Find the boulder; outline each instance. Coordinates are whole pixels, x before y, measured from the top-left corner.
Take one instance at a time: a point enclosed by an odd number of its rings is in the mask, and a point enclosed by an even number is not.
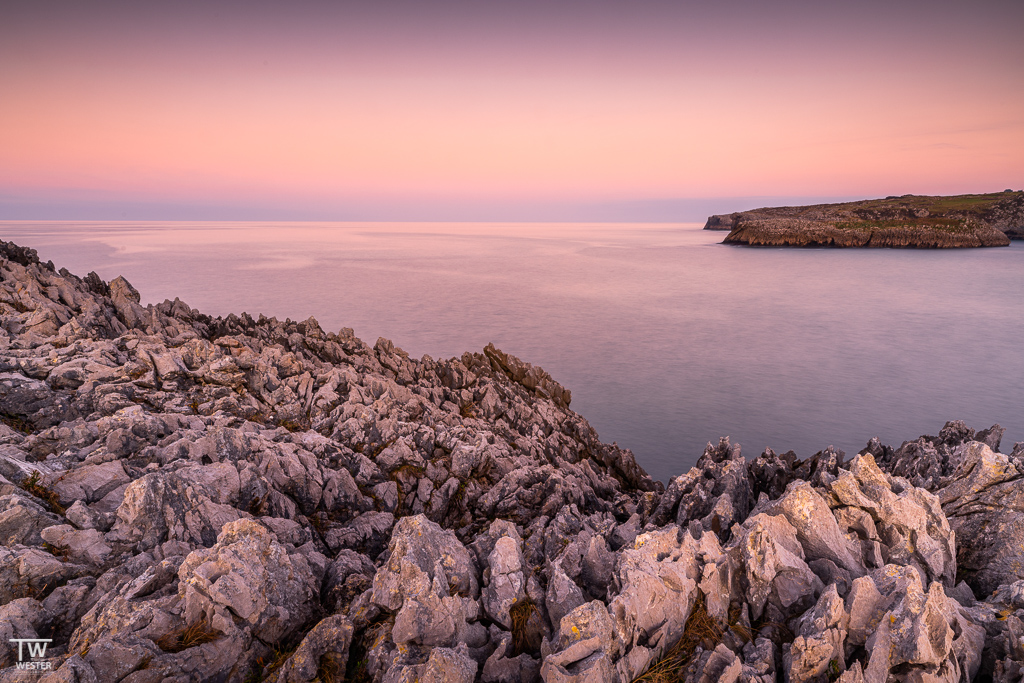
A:
[[[12,639],[35,639],[41,637],[40,633],[45,631],[50,624],[51,619],[44,608],[37,600],[28,597],[13,600],[0,606],[0,637],[4,643],[9,645]],[[0,651],[0,667],[6,667],[12,665],[16,660],[16,647],[2,647]]]
[[[213,548],[194,550],[184,561],[178,571],[179,591],[183,604],[183,618],[189,624],[203,621],[219,632],[228,633],[241,628],[263,642],[276,642],[284,640],[299,631],[313,614],[314,602],[319,596],[319,587],[305,558],[300,554],[288,554],[267,529],[252,520],[241,519],[224,525]]]
[[[43,506],[27,495],[13,494],[0,496],[0,545],[12,546],[17,545],[41,545],[43,541],[40,533],[44,528],[58,524],[60,520],[57,516],[46,511]]]
[[[494,538],[493,547],[486,557],[485,583],[481,597],[481,604],[486,614],[498,624],[507,630],[512,628],[511,606],[526,598],[526,578],[524,574],[525,562],[521,548],[522,541],[514,526],[503,520],[497,520],[491,525],[490,536]]]
[[[93,529],[85,530],[79,530],[69,525],[56,525],[42,530],[41,535],[42,539],[65,554],[69,560],[77,563],[98,566],[103,565],[111,554],[112,549],[104,540],[103,534]]]
[[[373,578],[372,601],[381,607],[395,613],[395,622],[390,635],[396,644],[411,643],[428,646],[447,646],[459,642],[459,636],[466,630],[468,621],[475,621],[479,607],[477,600],[480,592],[475,559],[450,530],[445,530],[422,515],[401,518],[396,525],[388,549],[388,558]]]
[[[839,504],[862,509],[870,514],[888,554],[887,562],[917,567],[926,581],[936,580],[953,589],[956,572],[956,556],[953,532],[936,496],[899,478],[891,478],[880,470],[870,454],[856,456],[848,470],[841,471],[837,479],[829,485],[828,490]]]
[[[318,680],[322,668],[330,671],[339,681],[346,670],[353,629],[348,619],[342,615],[333,615],[322,620],[307,633],[298,647],[281,668],[275,679],[276,683],[305,683]]]
[[[194,485],[178,473],[150,473],[132,482],[125,491],[123,499],[116,511],[116,520],[110,534],[110,540],[133,545],[141,550],[149,550],[169,541],[181,542],[188,547],[208,547],[213,545],[224,525],[246,515],[232,506],[213,502],[202,487]]]
[[[672,480],[652,516],[654,524],[664,524],[674,521],[679,527],[686,527],[692,522],[699,524],[703,530],[713,532],[724,541],[728,539],[733,524],[742,522],[750,511],[752,500],[752,487],[746,462],[738,445],[732,445],[727,437],[723,437],[716,448],[709,443],[694,468]]]
[[[546,683],[582,683],[586,681],[611,681],[615,675],[614,658],[621,649],[615,631],[615,625],[605,604],[596,600],[578,607],[562,619],[554,646],[555,652],[544,658],[540,674]]]
[[[727,550],[733,571],[746,577],[746,589],[744,597],[750,608],[751,619],[758,620],[769,607],[771,614],[786,617],[801,613],[816,602],[824,589],[823,583],[807,564],[804,550],[798,540],[796,529],[782,516],[772,516],[760,513],[745,521]]]
[[[988,445],[975,441],[963,446],[957,469],[946,479],[936,493],[951,527],[956,532],[958,573],[979,595],[987,595],[1002,585],[1024,579],[1024,471],[1006,455],[994,452]]]

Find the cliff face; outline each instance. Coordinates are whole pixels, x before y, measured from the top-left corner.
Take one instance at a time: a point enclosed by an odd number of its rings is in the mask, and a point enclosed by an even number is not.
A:
[[[734,214],[717,215],[713,215],[709,217],[704,228],[706,230],[732,230],[735,225],[735,222],[740,213],[732,213]]]
[[[1024,237],[1024,192],[1008,192],[989,195],[968,195],[952,197],[925,197],[909,196],[840,204],[769,208],[710,217],[704,229],[731,230],[722,243],[775,246],[893,247],[948,248],[1006,246],[1011,238],[1018,239]]]
[[[695,467],[663,486],[650,480],[628,451],[602,443],[586,421],[569,409],[571,394],[543,370],[492,347],[451,360],[413,359],[386,339],[367,346],[348,330],[328,334],[315,323],[235,316],[212,319],[176,300],[145,307],[128,281],[76,276],[40,262],[32,250],[0,242],[0,631],[6,639],[52,639],[43,663],[56,670],[41,681],[437,681],[626,683],[657,666],[686,681],[815,681],[1020,680],[1024,653],[1024,443],[1000,454],[1001,427],[977,433],[958,422],[894,450],[873,440],[851,461],[831,447],[805,460],[767,450],[749,462],[727,438],[707,448]],[[0,653],[0,682],[23,680],[16,647]]]

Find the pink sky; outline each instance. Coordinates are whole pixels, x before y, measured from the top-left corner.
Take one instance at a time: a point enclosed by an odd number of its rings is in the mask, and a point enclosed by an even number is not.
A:
[[[0,217],[5,206],[89,203],[230,204],[345,212],[346,207],[432,206],[583,203],[747,196],[862,196],[980,192],[1024,187],[1024,3],[971,4],[910,3],[824,10],[813,4],[723,3],[714,11],[661,2],[567,4],[554,12],[542,4],[382,3],[371,10],[312,2],[295,4],[117,4],[33,4],[0,10]]]

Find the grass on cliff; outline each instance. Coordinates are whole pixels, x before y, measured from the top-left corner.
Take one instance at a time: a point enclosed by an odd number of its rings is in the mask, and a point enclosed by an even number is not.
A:
[[[937,211],[983,211],[988,209],[1000,202],[1021,195],[1020,191],[1011,193],[1002,192],[978,195],[968,195],[925,197],[914,197],[915,200],[923,200],[921,205],[930,210]]]
[[[219,639],[223,634],[210,627],[201,621],[188,626],[171,632],[158,639],[155,643],[163,652],[175,653]]]
[[[973,230],[961,219],[928,217],[923,218],[888,219],[880,220],[864,219],[860,220],[842,221],[833,223],[834,227],[846,230],[868,230],[892,228],[902,228],[921,229],[926,228],[940,230],[947,232],[968,234]]]
[[[707,611],[703,597],[698,593],[698,600],[685,625],[683,634],[679,641],[667,651],[664,657],[635,679],[633,683],[680,683],[685,680],[686,668],[690,663],[698,646],[710,651],[721,642],[724,634],[716,621]]]
[[[917,209],[924,208],[934,213],[942,213],[950,211],[970,212],[987,210],[1001,202],[1022,195],[1021,191],[1009,193],[1005,192],[971,195],[939,196],[923,196],[913,195],[898,197],[842,203],[833,206],[854,209],[880,209],[900,207],[908,207]]]
[[[320,683],[340,683],[345,680],[346,671],[341,661],[341,655],[331,652],[329,652],[321,657],[318,668],[316,680]]]
[[[525,598],[511,606],[510,611],[513,652],[512,657],[526,653],[533,654],[539,652],[542,639],[541,614],[531,598]]]
[[[60,504],[58,495],[40,482],[40,473],[36,471],[22,482],[20,486],[23,490],[40,499],[55,513],[61,516],[65,515],[66,511]]]
[[[6,413],[0,413],[0,421],[15,430],[27,435],[33,434],[32,425],[28,421],[18,416]]]

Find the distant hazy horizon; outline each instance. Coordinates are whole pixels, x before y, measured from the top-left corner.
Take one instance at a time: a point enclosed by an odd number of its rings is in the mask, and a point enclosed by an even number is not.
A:
[[[719,197],[583,203],[564,202],[538,203],[417,203],[383,206],[353,204],[333,209],[305,209],[299,207],[251,203],[247,205],[216,204],[165,203],[89,200],[50,201],[0,196],[0,220],[31,221],[241,221],[432,222],[516,222],[683,223],[704,222],[708,216],[770,206],[801,205],[850,201],[873,198],[864,196],[818,197]]]

